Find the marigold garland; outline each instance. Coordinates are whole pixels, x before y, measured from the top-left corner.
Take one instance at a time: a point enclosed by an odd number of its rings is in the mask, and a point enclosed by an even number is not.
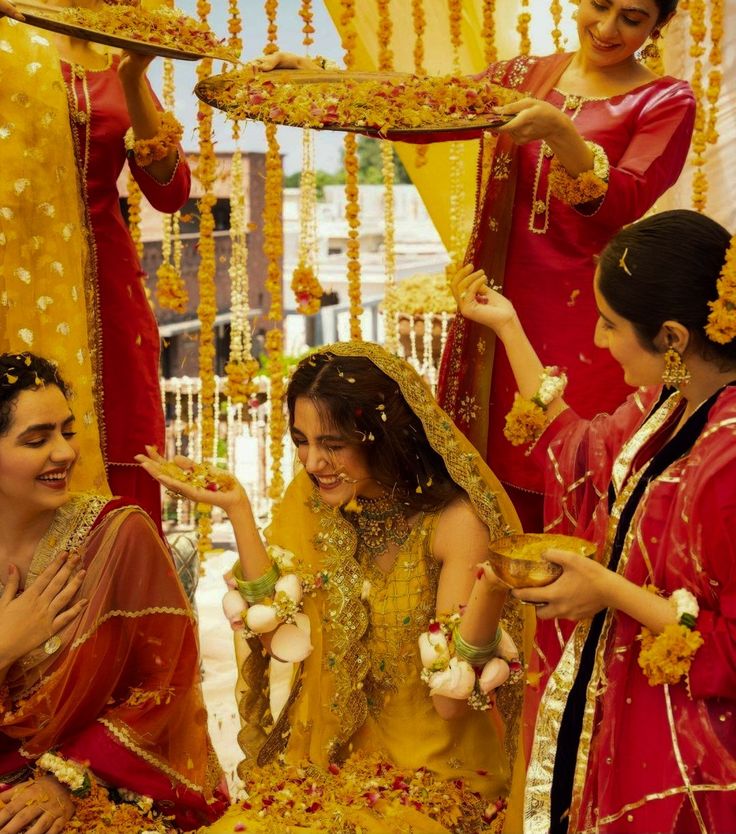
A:
[[[360,341],[362,337],[361,317],[363,310],[362,306],[360,250],[359,236],[360,218],[358,176],[359,164],[357,152],[357,142],[355,134],[348,133],[344,140],[344,162],[346,175],[345,188],[346,201],[345,208],[345,216],[348,226],[348,237],[346,250],[347,258],[347,278],[350,307],[350,339]]]
[[[705,330],[706,334],[712,341],[722,344],[726,344],[736,338],[736,234],[731,240],[724,264],[717,282],[718,298],[707,303],[711,310]]]
[[[347,261],[346,271],[350,309],[350,339],[361,340],[362,334],[360,317],[363,311],[361,304],[361,275],[359,231],[360,227],[360,215],[358,177],[359,163],[357,152],[357,140],[355,134],[346,133],[344,140],[345,192],[345,217],[348,227],[348,236],[346,249]],[[345,66],[347,70],[353,69],[355,64],[355,49],[357,41],[357,31],[355,23],[356,6],[354,0],[340,0],[340,23]]]
[[[293,272],[291,285],[297,304],[297,311],[306,315],[314,314],[320,310],[323,290],[317,276],[316,265],[317,261],[316,254],[317,241],[316,234],[316,177],[314,164],[313,147],[314,139],[312,131],[304,130],[302,139],[303,145],[299,212],[300,228],[297,265]]]
[[[551,0],[550,9],[553,23],[552,36],[556,52],[560,52],[564,51],[563,34],[560,28],[560,25],[562,17],[562,6],[560,0]]]
[[[311,0],[301,0],[299,15],[303,21],[302,32],[304,36],[303,43],[307,48],[315,42],[312,36],[315,32],[313,21],[314,15]]]
[[[427,72],[424,63],[425,50],[424,47],[424,36],[426,28],[426,17],[424,7],[424,0],[412,0],[412,15],[415,37],[415,42],[413,51],[414,65],[414,71],[417,76],[426,76]],[[425,144],[416,145],[415,154],[415,165],[419,168],[425,166],[427,163],[428,152],[429,146]]]
[[[385,288],[386,294],[390,297],[395,278],[394,193],[394,152],[392,143],[385,141],[381,143],[382,176],[384,191],[384,250]],[[393,53],[390,46],[393,32],[393,23],[391,17],[389,0],[377,0],[378,8],[378,70],[385,72],[393,71]],[[385,321],[385,341],[387,350],[395,353],[398,349],[398,325],[396,316],[393,311],[386,310]]]
[[[349,70],[354,68],[355,60],[355,48],[357,41],[357,30],[355,26],[355,0],[340,0],[340,6],[341,10],[339,20],[341,36],[341,44],[344,51],[344,60],[346,68]]]
[[[268,489],[269,497],[276,502],[282,497],[284,486],[281,464],[283,453],[284,422],[283,411],[284,396],[283,335],[281,329],[283,318],[283,300],[281,262],[283,249],[282,208],[282,192],[283,172],[276,125],[268,124],[266,128],[267,147],[265,165],[264,243],[263,247],[267,260],[266,290],[271,294],[268,318],[276,326],[266,334],[266,352],[268,359],[268,372],[270,383],[270,412],[269,429],[271,460],[271,479]]]
[[[393,32],[393,25],[390,12],[390,0],[376,0],[377,4],[377,10],[378,26],[377,30],[378,52],[377,66],[379,71],[388,72],[393,69],[393,52],[391,48],[391,40]]]
[[[278,0],[265,0],[265,11],[268,24],[267,31],[267,43],[264,49],[264,53],[267,54],[278,51],[277,41],[278,37],[278,29],[276,20],[278,8]]]
[[[152,804],[149,798],[141,796],[122,790],[115,791],[125,802],[113,802],[107,790],[94,781],[90,791],[84,798],[73,797],[75,812],[74,817],[65,825],[64,834],[137,834],[164,834],[171,830],[165,818],[159,817],[152,812]]]
[[[497,61],[498,57],[496,42],[495,12],[496,0],[483,0],[482,13],[482,37],[484,48],[484,56],[486,64],[489,65]],[[557,0],[552,1],[557,2]]]
[[[198,109],[199,156],[196,172],[203,193],[198,202],[200,219],[199,246],[200,263],[198,273],[199,299],[197,315],[200,322],[199,345],[199,373],[201,381],[200,412],[202,463],[214,458],[215,428],[214,404],[215,400],[215,351],[214,331],[216,312],[216,252],[214,236],[215,223],[212,209],[217,201],[213,191],[216,172],[216,162],[213,143],[212,108],[200,101]],[[209,551],[212,526],[210,506],[200,504],[198,522],[198,550],[201,558]],[[206,0],[197,0],[197,10],[200,20],[206,24],[212,5]],[[202,80],[212,74],[212,60],[206,60],[199,63],[197,71],[198,79]]]
[[[528,0],[521,0],[521,10],[518,16],[516,29],[520,36],[519,54],[523,56],[531,54],[531,42],[529,34],[529,30],[531,19],[531,15],[528,11]]]
[[[718,111],[718,103],[721,91],[722,73],[720,68],[722,60],[721,44],[724,32],[724,7],[723,0],[711,0],[711,48],[709,56],[711,68],[709,72],[706,94],[709,104],[706,132],[707,142],[711,144],[716,144],[719,137],[717,129]]]
[[[227,394],[234,403],[247,403],[254,393],[254,379],[259,370],[259,362],[251,356],[251,333],[249,319],[249,281],[247,263],[246,201],[242,155],[238,147],[232,157],[231,170],[231,226],[230,230],[231,250],[229,273],[231,288],[231,318],[229,360],[225,368],[227,379]],[[239,140],[239,130],[235,122],[233,132],[235,142]]]
[[[142,259],[144,250],[140,227],[141,219],[141,214],[142,192],[131,172],[128,176],[127,189],[128,195],[127,199],[129,232],[134,244],[139,260]]]
[[[229,49],[234,56],[239,58],[242,55],[243,43],[241,35],[242,31],[242,18],[239,7],[239,0],[228,0],[228,15]]]
[[[693,153],[691,163],[694,168],[692,190],[693,208],[700,212],[704,212],[707,202],[708,181],[704,169],[707,140],[703,82],[703,66],[702,57],[705,51],[704,44],[706,33],[704,0],[690,0],[688,5],[690,16],[690,33],[692,40],[690,55],[695,59],[691,81],[691,85],[696,103],[695,121],[691,146]]]
[[[679,623],[673,623],[666,626],[660,634],[656,635],[643,626],[640,636],[641,645],[638,662],[651,686],[666,684],[677,684],[689,671],[693,657],[704,641],[700,632]]]
[[[157,270],[157,282],[156,295],[160,307],[184,314],[188,306],[189,297],[181,272],[181,241],[179,233],[179,211],[174,215],[164,214],[162,218],[162,263]],[[174,64],[172,60],[166,58],[164,62],[163,77],[163,96],[164,106],[170,111],[174,110],[175,102]]]

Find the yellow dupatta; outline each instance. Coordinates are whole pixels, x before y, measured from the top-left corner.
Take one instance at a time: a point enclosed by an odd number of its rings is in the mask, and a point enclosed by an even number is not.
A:
[[[0,180],[0,352],[30,351],[57,362],[63,377],[74,385],[73,409],[81,448],[80,466],[75,467],[74,488],[109,494],[101,450],[95,394],[94,351],[90,352],[90,334],[95,334],[86,314],[91,305],[86,278],[86,235],[84,215],[78,189],[77,168],[69,123],[67,98],[57,53],[44,33],[9,19],[0,19],[0,76],[4,88],[0,110],[0,154],[3,162]]]

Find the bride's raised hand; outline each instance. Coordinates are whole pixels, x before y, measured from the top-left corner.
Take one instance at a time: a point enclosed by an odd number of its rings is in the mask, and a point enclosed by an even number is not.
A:
[[[488,285],[487,278],[483,270],[474,270],[473,264],[466,264],[457,271],[451,281],[451,289],[461,315],[466,318],[488,327],[498,333],[505,327],[516,320],[516,313],[513,306],[509,300]]]
[[[238,506],[249,503],[244,489],[234,476],[223,470],[196,463],[187,457],[176,455],[171,462],[159,454],[154,446],[146,446],[146,454],[138,454],[135,458],[145,471],[172,493],[195,502],[219,507],[229,513]]]

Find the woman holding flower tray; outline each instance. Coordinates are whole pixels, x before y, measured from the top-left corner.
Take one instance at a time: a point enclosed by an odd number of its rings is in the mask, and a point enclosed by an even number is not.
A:
[[[254,650],[241,662],[240,743],[247,756],[239,769],[250,798],[208,831],[284,831],[327,830],[475,832],[500,830],[511,779],[510,767],[523,688],[520,673],[524,649],[521,608],[477,566],[486,559],[488,542],[518,528],[513,508],[480,456],[436,404],[428,387],[408,364],[373,344],[354,342],[328,346],[306,357],[295,370],[287,391],[290,430],[302,468],[289,486],[261,543],[247,497],[240,486],[212,492],[171,477],[170,465],[155,455],[139,458],[146,469],[166,486],[191,498],[223,507],[233,522],[240,558],[225,606],[242,649],[246,639]],[[272,717],[263,683],[268,673],[262,645],[274,657],[296,663],[286,706]]]
[[[565,378],[555,369],[542,367],[509,300],[487,287],[485,275],[467,266],[457,273],[452,285],[463,316],[494,331],[506,349],[519,389],[506,426],[507,434],[534,446],[533,455],[546,477],[545,516],[548,531],[579,535],[599,543],[599,561],[560,551],[549,551],[546,558],[563,566],[561,578],[544,588],[515,591],[520,600],[536,603],[540,619],[560,617],[579,621],[545,690],[538,713],[525,797],[525,832],[667,832],[713,834],[736,831],[736,588],[734,528],[736,511],[736,254],[726,230],[705,216],[691,211],[670,211],[638,222],[617,234],[601,255],[593,287],[599,313],[594,342],[622,366],[626,382],[640,389],[612,414],[583,420],[560,397]]]

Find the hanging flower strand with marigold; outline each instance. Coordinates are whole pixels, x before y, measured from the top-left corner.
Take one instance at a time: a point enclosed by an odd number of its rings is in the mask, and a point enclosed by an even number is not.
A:
[[[305,315],[312,315],[320,310],[323,290],[318,278],[317,265],[316,205],[317,201],[314,155],[314,133],[306,128],[302,134],[302,165],[300,181],[298,258],[296,266],[292,274],[291,287],[294,293],[298,312]],[[302,0],[299,11],[303,24],[303,44],[307,55],[314,41],[313,12],[311,0]]]
[[[174,239],[179,236],[178,211],[176,215],[164,214],[162,218],[162,262],[156,272],[157,281],[156,292],[156,297],[160,307],[171,310],[180,314],[186,312],[189,302],[189,296],[181,272],[177,268],[174,262]],[[173,112],[175,108],[175,86],[173,61],[168,59],[164,61],[163,78],[163,102],[167,111]]]
[[[453,142],[450,147],[449,154],[450,180],[449,210],[450,224],[449,254],[453,272],[458,268],[464,252],[465,236],[462,226],[463,182],[463,154],[460,142]],[[462,0],[448,0],[449,28],[453,60],[453,73],[459,77],[461,71],[460,60],[462,45]]]
[[[518,17],[516,29],[520,36],[519,54],[523,56],[529,55],[531,51],[531,43],[529,31],[531,20],[531,15],[529,11],[529,0],[521,0],[521,9]]]
[[[564,51],[563,34],[560,27],[562,16],[562,5],[560,0],[551,0],[550,9],[553,24],[553,28],[551,33],[553,40],[556,52],[560,52]]]
[[[264,221],[264,251],[267,261],[266,289],[270,294],[270,304],[267,316],[272,325],[266,337],[266,349],[270,387],[269,445],[271,456],[271,478],[268,490],[269,497],[274,501],[279,501],[283,495],[284,485],[281,467],[285,426],[283,413],[284,401],[283,333],[281,329],[283,322],[283,299],[281,261],[283,252],[282,201],[282,189],[283,173],[276,126],[269,123],[266,127],[267,147],[266,158]]]
[[[216,255],[214,235],[215,225],[213,211],[216,199],[213,192],[216,172],[216,162],[213,143],[212,108],[199,101],[198,111],[199,157],[195,172],[202,190],[202,195],[198,202],[200,221],[198,252],[200,257],[198,273],[199,302],[197,312],[200,325],[199,339],[200,409],[200,437],[203,463],[214,457],[215,431],[215,382],[214,375],[215,353],[214,332],[216,312],[215,278],[216,274]],[[209,549],[212,527],[210,506],[198,505],[198,550],[202,558]],[[197,0],[197,11],[200,21],[206,24],[211,10],[211,4],[206,0]],[[203,60],[198,64],[197,75],[200,81],[212,75],[212,60]]]
[[[414,74],[421,77],[426,76],[427,72],[424,63],[425,52],[424,41],[426,26],[426,16],[424,6],[424,0],[412,0],[412,16],[415,38],[413,53],[414,63]],[[416,145],[415,154],[415,165],[419,168],[427,164],[429,145],[425,144]]]
[[[495,0],[483,0],[482,11],[482,38],[484,50],[484,58],[487,65],[494,63],[498,58],[496,43],[495,10],[496,6]]]
[[[706,129],[706,139],[709,144],[716,144],[719,137],[717,129],[718,113],[718,105],[721,91],[722,75],[721,65],[722,61],[722,53],[721,46],[724,33],[724,5],[723,0],[711,0],[711,47],[709,55],[710,69],[708,76],[708,83],[706,94],[709,106]]]
[[[705,94],[703,88],[703,64],[702,57],[705,51],[704,44],[706,32],[705,14],[706,10],[704,0],[690,0],[688,5],[690,16],[690,33],[692,41],[690,52],[691,57],[695,59],[691,81],[691,85],[696,103],[696,113],[691,147],[693,152],[691,163],[693,167],[692,196],[693,206],[697,211],[704,212],[707,202],[708,181],[704,169],[707,140],[706,127],[706,116],[704,102]]]
[[[355,134],[346,133],[344,141],[345,193],[345,217],[348,228],[348,236],[346,248],[347,262],[346,270],[350,308],[350,340],[362,340],[361,316],[363,311],[362,307],[360,249],[359,233],[360,227],[360,215],[358,177],[359,163],[357,152],[357,140]],[[355,48],[357,40],[357,33],[355,25],[355,0],[340,0],[340,20],[345,68],[352,71],[355,64]]]
[[[385,346],[391,353],[398,352],[398,319],[389,299],[395,298],[394,287],[395,281],[394,186],[394,154],[393,143],[382,139],[381,144],[382,176],[384,191],[384,254],[385,288],[384,318],[385,332]],[[391,47],[393,32],[393,24],[390,8],[390,0],[377,0],[378,16],[378,70],[389,74],[394,68],[393,51]]]

